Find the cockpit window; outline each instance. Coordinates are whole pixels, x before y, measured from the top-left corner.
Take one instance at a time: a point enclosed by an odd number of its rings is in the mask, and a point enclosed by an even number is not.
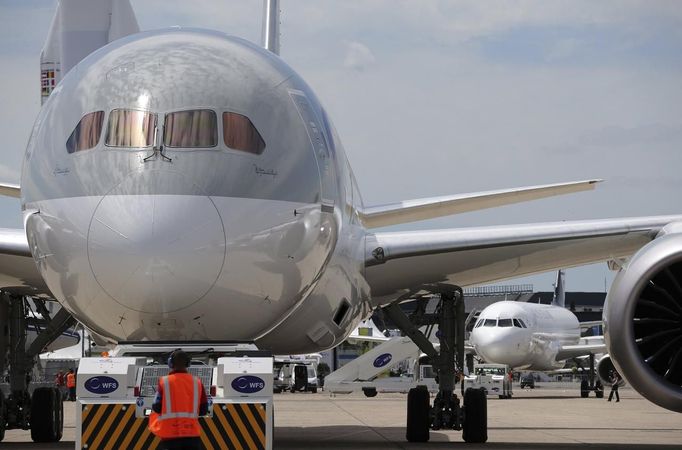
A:
[[[154,142],[154,136],[156,125],[156,115],[146,111],[117,109],[110,112],[108,123],[108,127],[105,141],[105,145],[111,147],[128,147],[132,148],[151,147]]]
[[[167,147],[176,148],[202,148],[213,147],[217,145],[218,138],[217,127],[217,119],[214,111],[204,109],[202,110],[193,110],[173,112],[165,115],[164,132],[164,142]]]
[[[515,319],[517,318],[513,319],[514,326],[520,328],[526,328],[525,323],[519,319]]]
[[[255,154],[261,154],[265,147],[265,143],[258,131],[249,119],[243,115],[231,112],[223,112],[223,127],[224,141],[225,145],[231,149],[244,151]]]
[[[474,328],[478,328],[479,327],[483,324],[484,320],[485,319],[479,319],[476,323],[474,327]]]
[[[497,323],[497,320],[495,319],[486,319],[484,323],[484,326],[487,327],[495,327]]]
[[[512,319],[499,319],[498,324],[499,327],[512,327]]]
[[[103,125],[104,111],[95,111],[87,114],[83,116],[69,137],[66,144],[67,152],[72,153],[79,151],[91,149],[96,146],[99,141]]]

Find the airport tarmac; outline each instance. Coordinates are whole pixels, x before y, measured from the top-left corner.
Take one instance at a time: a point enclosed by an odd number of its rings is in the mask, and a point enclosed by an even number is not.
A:
[[[332,450],[417,449],[437,449],[458,447],[464,449],[602,449],[682,449],[682,414],[673,413],[651,404],[631,389],[621,389],[621,402],[617,403],[591,397],[587,399],[580,398],[577,389],[560,389],[548,387],[544,384],[533,391],[516,389],[511,400],[490,399],[488,403],[489,426],[488,443],[481,445],[464,444],[459,431],[433,431],[428,444],[410,444],[405,441],[406,394],[380,394],[374,398],[367,398],[360,394],[330,396],[323,392],[316,394],[275,394],[275,449],[328,449]],[[0,445],[1,449],[35,449],[74,448],[75,419],[73,402],[65,405],[65,431],[63,441],[58,444],[31,444],[29,432],[16,430],[7,431],[5,439]]]

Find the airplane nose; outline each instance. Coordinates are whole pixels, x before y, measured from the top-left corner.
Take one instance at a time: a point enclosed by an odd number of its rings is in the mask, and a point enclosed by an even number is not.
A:
[[[480,354],[486,361],[503,364],[515,365],[517,357],[516,352],[517,350],[516,345],[510,333],[499,330],[490,330],[484,333],[479,332],[476,329],[477,333],[474,339],[476,352]]]
[[[92,272],[102,289],[115,301],[132,310],[148,313],[166,313],[181,310],[198,301],[210,291],[220,274],[225,261],[226,239],[223,222],[211,198],[201,194],[200,189],[184,176],[178,172],[149,170],[129,177],[103,198],[93,214],[88,234],[88,256]]]

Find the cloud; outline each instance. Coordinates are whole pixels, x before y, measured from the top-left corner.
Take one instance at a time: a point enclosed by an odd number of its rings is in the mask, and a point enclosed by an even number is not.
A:
[[[369,66],[375,63],[376,59],[371,50],[365,45],[359,42],[348,42],[346,46],[346,53],[343,64],[344,67],[350,69],[358,71],[363,71]]]

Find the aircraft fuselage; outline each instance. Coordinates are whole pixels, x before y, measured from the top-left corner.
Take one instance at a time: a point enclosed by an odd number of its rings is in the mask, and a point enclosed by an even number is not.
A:
[[[505,301],[492,304],[482,311],[470,335],[470,341],[478,353],[486,362],[506,364],[515,369],[542,370],[550,370],[563,367],[564,362],[555,360],[561,346],[578,344],[580,337],[580,325],[575,315],[566,309],[555,306],[519,302]]]
[[[356,216],[362,202],[341,144],[324,109],[306,83],[277,56],[245,40],[203,30],[172,29],[131,35],[93,52],[66,75],[42,108],[28,144],[21,180],[24,221],[32,254],[52,294],[79,320],[94,331],[115,341],[146,340],[252,340],[278,353],[312,352],[338,344],[368,310],[368,288],[363,276],[364,232]]]

